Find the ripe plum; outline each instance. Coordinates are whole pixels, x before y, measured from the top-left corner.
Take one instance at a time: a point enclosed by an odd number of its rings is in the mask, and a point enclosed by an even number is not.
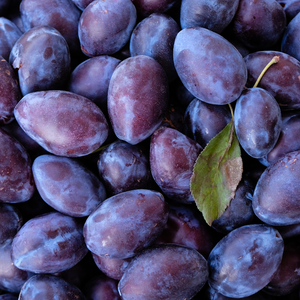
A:
[[[219,237],[213,229],[208,226],[204,219],[202,215],[195,207],[189,205],[173,204],[169,206],[169,215],[167,223],[165,228],[162,233],[155,242],[155,244],[161,244],[172,243],[188,247],[196,250],[206,258],[207,258],[210,252],[218,241]]]
[[[288,25],[284,33],[283,37],[281,41],[281,51],[290,55],[300,61],[300,57],[299,53],[300,49],[300,41],[299,43],[300,36],[300,32],[299,28],[300,24],[300,14],[297,14],[291,21]]]
[[[226,234],[235,229],[242,226],[246,225],[251,224],[255,217],[252,207],[252,203],[253,187],[251,184],[244,180],[242,180],[239,184],[235,192],[234,198],[230,201],[229,205],[226,209],[222,216],[217,219],[213,221],[212,226],[215,230],[221,233]]]
[[[35,190],[31,166],[31,160],[27,152],[23,146],[14,138],[10,136],[0,129],[0,142],[1,146],[0,159],[0,202],[13,203],[23,202],[29,200],[33,194]]]
[[[196,27],[201,27],[206,28],[215,32],[220,33],[227,27],[232,20],[238,8],[239,0],[187,0],[183,0],[181,4],[180,13],[180,20],[181,28]]]
[[[90,251],[98,255],[122,259],[129,258],[137,254],[138,252],[147,247],[158,237],[164,228],[168,217],[168,207],[162,195],[156,191],[141,189],[134,190],[120,193],[105,200],[88,218],[84,226],[84,235],[86,244]]]
[[[295,224],[300,223],[300,204],[298,200],[300,193],[300,151],[296,151],[287,154],[266,169],[261,176],[255,188],[252,200],[254,212],[260,220],[268,224],[279,226]]]
[[[161,64],[167,74],[169,81],[174,80],[177,76],[173,60],[173,47],[175,38],[180,29],[180,28],[173,18],[164,14],[154,13],[142,20],[135,28],[132,33],[130,41],[130,52],[131,56],[142,55],[146,55],[151,57]]]
[[[205,148],[209,141],[215,136],[228,124],[232,117],[228,106],[222,105],[217,105],[209,104],[200,100],[195,97],[190,103],[185,112],[184,118],[184,122],[186,126],[186,134],[192,138],[204,148]]]
[[[234,113],[234,122],[236,134],[240,144],[249,155],[255,158],[261,158],[268,154],[274,147],[279,137],[282,123],[280,107],[274,97],[268,92],[261,88],[249,88],[243,92],[239,99],[237,100]]]
[[[59,31],[61,35],[65,38],[69,46],[71,51],[78,52],[80,51],[78,36],[78,25],[81,12],[74,4],[72,1],[68,0],[22,0],[20,4],[20,12],[22,21],[25,31],[27,31],[35,27],[42,26],[50,26],[54,28]]]
[[[106,192],[103,184],[93,173],[73,159],[66,157],[60,157],[52,155],[42,155],[35,159],[32,167],[35,183],[38,191],[45,202],[60,212],[73,217],[81,217],[88,216],[106,197]]]
[[[98,275],[90,280],[85,286],[83,291],[87,298],[89,300],[89,299],[94,300],[121,300],[120,296],[118,292],[118,281],[112,279],[102,275]]]
[[[14,117],[14,108],[22,96],[21,95],[18,83],[17,78],[11,66],[5,59],[0,56],[0,125],[4,125],[9,123],[13,121]],[[1,22],[0,25],[1,28]],[[1,35],[0,38],[1,41]]]
[[[144,55],[140,55],[131,57],[122,61],[115,70],[110,81],[108,93],[108,111],[113,130],[118,138],[134,145],[146,139],[160,126],[167,108],[169,93],[168,81],[165,72],[159,63],[152,58]]]
[[[209,256],[208,261],[210,275],[208,281],[211,287],[220,293],[228,297],[241,298],[255,294],[270,282],[273,275],[279,266],[283,255],[284,244],[282,238],[277,230],[270,226],[258,224],[243,226],[232,231],[222,239],[218,243],[211,252]]]
[[[9,56],[12,48],[15,43],[20,37],[22,34],[21,30],[11,21],[9,19],[2,17],[0,17],[0,55],[7,61],[9,60]]]
[[[276,144],[272,150],[268,153],[266,157],[264,157],[264,162],[267,166],[275,162],[286,154],[290,152],[296,151],[300,150],[300,140],[296,137],[300,129],[300,117],[299,113],[295,113],[290,116],[286,117],[285,118],[283,114],[283,119],[281,132],[278,140]]]
[[[276,0],[239,0],[239,6],[231,24],[233,35],[250,49],[259,50],[267,50],[272,48],[281,38],[286,26],[286,16],[284,10]]]
[[[19,293],[23,285],[30,277],[34,275],[33,273],[17,268],[14,264],[11,257],[11,244],[7,244],[0,247],[0,288],[3,290],[14,293]]]
[[[122,259],[112,258],[105,256],[101,256],[97,255],[94,253],[92,253],[93,258],[96,265],[104,274],[111,278],[116,280],[120,280],[122,277],[129,263],[132,259],[133,258]]]
[[[175,40],[173,53],[174,57],[174,62],[177,73],[185,87],[197,98],[211,104],[227,104],[236,100],[240,95],[246,83],[247,77],[247,70],[243,58],[236,48],[224,38],[220,35],[205,28],[196,27],[182,29],[177,35]]]
[[[171,9],[174,6],[180,1],[178,0],[132,0],[132,1],[136,8],[138,13],[141,17],[146,17],[152,14],[153,13],[164,13]]]
[[[284,251],[282,261],[271,280],[262,290],[270,295],[279,296],[287,295],[294,291],[298,289],[300,284],[300,276],[299,272],[300,266],[300,242],[298,237],[290,239],[284,241]]]
[[[82,224],[76,219],[62,214],[58,212],[50,212],[31,219],[24,224],[13,239],[11,252],[12,260],[15,266],[20,269],[36,273],[52,273],[52,274],[66,270],[74,266],[86,255],[88,251],[85,244],[82,232]]]
[[[20,87],[23,96],[31,92],[63,88],[70,73],[70,57],[69,48],[66,41],[58,31],[52,27],[48,26],[39,26],[31,29],[26,32],[17,40],[12,49],[10,54],[9,61],[15,70],[17,68]]]
[[[0,203],[0,247],[5,244],[10,244],[12,241],[14,237],[21,227],[23,223],[23,218],[20,212],[16,207],[9,204]]]
[[[105,113],[107,113],[107,97],[109,82],[111,78],[113,72],[117,66],[120,62],[120,60],[110,56],[104,55],[91,58],[83,62],[76,67],[71,74],[68,89],[72,92],[85,97],[91,100],[100,107],[101,110]]]
[[[151,176],[149,161],[145,154],[139,146],[129,144],[126,142],[118,140],[118,141],[112,143],[100,153],[98,162],[97,162],[100,178],[102,179],[109,194],[113,195],[130,190],[145,188],[149,188]]]
[[[40,275],[36,275],[27,280],[23,286],[20,292],[18,300],[41,300],[39,299],[48,300],[58,299],[71,300],[86,300],[86,298],[80,290],[75,286],[58,277],[51,275],[42,274]]]
[[[80,18],[78,28],[78,33],[81,46],[83,53],[90,57],[105,54],[110,55],[115,53],[118,51],[129,41],[131,33],[135,25],[137,16],[136,15],[136,8],[130,0],[116,0],[110,1],[94,0],[84,10]]]
[[[150,167],[152,175],[155,181],[169,199],[173,201],[189,204],[195,203],[190,191],[190,179],[192,175],[194,163],[202,150],[202,147],[194,141],[175,129],[162,126],[152,135],[150,146]]]
[[[175,245],[160,245],[146,250],[132,260],[120,281],[118,286],[120,294],[123,300],[150,300],[154,299],[161,300],[180,300],[184,299],[189,300],[199,292],[207,281],[208,273],[207,261],[195,250],[186,247]]]
[[[50,91],[42,91],[29,94],[23,97],[14,110],[16,120],[24,131],[28,135],[45,149],[50,152],[57,155],[71,157],[76,157],[90,154],[101,146],[108,136],[108,124],[104,115],[100,109],[90,100],[82,96],[70,92],[62,91],[52,90]]]

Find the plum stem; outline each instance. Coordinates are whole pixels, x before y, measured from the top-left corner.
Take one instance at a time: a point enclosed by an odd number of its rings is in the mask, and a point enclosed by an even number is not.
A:
[[[233,109],[231,105],[231,103],[228,104],[229,106],[232,118],[234,121],[234,116]]]
[[[280,58],[279,56],[274,56],[271,61],[267,64],[260,74],[253,87],[253,88],[257,87],[261,79],[266,72],[269,68],[272,65],[278,62]]]

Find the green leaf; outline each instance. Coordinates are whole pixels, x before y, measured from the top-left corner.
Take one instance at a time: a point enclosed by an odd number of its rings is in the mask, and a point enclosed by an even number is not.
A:
[[[202,213],[207,223],[211,225],[213,221],[222,215],[232,199],[234,198],[236,189],[242,177],[243,168],[239,143],[234,130],[234,123],[233,118],[220,133],[212,139],[198,157],[194,166],[193,174],[191,178],[191,192],[198,208]]]

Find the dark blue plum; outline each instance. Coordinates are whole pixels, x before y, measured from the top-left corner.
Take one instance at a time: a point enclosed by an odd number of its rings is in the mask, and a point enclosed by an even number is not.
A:
[[[298,13],[291,21],[288,25],[284,32],[284,34],[281,41],[281,51],[289,55],[290,55],[298,60],[300,60],[300,54],[299,56],[300,48],[300,40],[299,42],[300,36],[300,28],[299,30],[300,22],[300,14]]]
[[[205,28],[197,27],[192,27],[181,30],[176,37],[173,51],[175,67],[180,78],[185,87],[197,98],[208,103],[221,105],[230,103],[236,100],[240,95],[246,83],[247,77],[247,71],[245,63],[242,56],[235,47],[219,34]]]
[[[15,118],[23,130],[34,140],[46,150],[55,155],[73,157],[83,156],[91,153],[99,148],[105,141],[108,135],[108,123],[103,113],[99,107],[90,100],[82,96],[69,92],[57,90],[43,91],[31,93],[23,97],[14,110]]]
[[[208,273],[207,261],[194,249],[176,245],[163,245],[145,250],[131,261],[119,283],[118,287],[122,300],[150,300],[154,299],[161,300],[180,300],[184,299],[189,300],[199,292],[207,281]]]
[[[12,241],[12,247],[11,252],[12,260],[15,266],[20,269],[36,273],[50,273],[52,274],[66,270],[74,266],[86,255],[88,251],[85,244],[82,232],[82,224],[76,219],[62,214],[58,212],[53,212],[44,214],[31,219],[24,224]]]
[[[96,208],[106,197],[106,192],[103,184],[91,171],[73,159],[66,157],[62,157],[51,155],[43,155],[36,158],[33,163],[32,168],[34,178],[37,189],[45,202],[56,210],[67,215],[74,217],[84,217],[90,215]]]
[[[14,108],[18,102],[22,98],[18,83],[16,74],[11,66],[4,58],[0,56],[0,126],[10,123],[14,120]],[[0,27],[1,29],[1,22]],[[0,38],[1,41],[1,35]]]
[[[299,201],[300,187],[300,151],[295,151],[287,154],[272,164],[263,172],[258,181],[253,194],[253,209],[258,218],[264,222],[271,225],[282,226],[300,223],[300,205]]]
[[[120,280],[122,277],[128,265],[132,259],[132,258],[123,259],[111,258],[107,256],[101,256],[97,255],[94,253],[92,253],[93,258],[95,263],[99,270],[109,277],[116,280]]]
[[[263,0],[259,1],[255,0],[240,0],[237,11],[231,23],[232,35],[242,42],[246,46],[250,49],[255,50],[270,50],[281,38],[286,26],[286,16],[284,10],[278,2],[274,0]]]
[[[196,27],[201,27],[206,28],[215,32],[220,33],[227,27],[232,20],[238,8],[239,0],[187,0],[183,0],[181,4],[180,16],[180,20],[181,28]]]
[[[94,0],[84,10],[80,18],[78,29],[79,39],[83,53],[90,57],[97,56],[104,54],[110,55],[119,51],[129,41],[131,33],[133,30],[136,23],[136,8],[130,0],[116,0],[110,1]]]
[[[254,188],[253,185],[244,180],[242,180],[239,184],[235,192],[235,196],[230,202],[224,213],[217,219],[213,220],[212,226],[215,230],[221,233],[226,234],[235,229],[245,225],[251,224],[255,219],[255,215],[253,211],[252,204],[252,200]]]
[[[273,275],[279,266],[283,255],[284,243],[282,238],[277,230],[270,226],[254,224],[243,226],[232,231],[222,239],[218,243],[211,252],[208,259],[209,271],[210,273],[208,281],[210,286],[220,293],[227,297],[240,298],[252,295],[259,291],[271,281]]]
[[[100,256],[123,259],[133,257],[140,251],[149,246],[161,233],[165,226],[168,216],[168,208],[163,196],[159,192],[143,189],[134,190],[120,193],[105,200],[88,218],[84,226],[84,235],[86,244],[90,251]]]
[[[193,140],[175,129],[162,126],[152,134],[150,146],[150,167],[153,178],[164,194],[172,201],[188,204],[194,203],[194,199],[191,194],[190,189],[190,181],[193,171],[193,167],[198,156],[202,150],[202,147]]]
[[[283,8],[286,14],[287,20],[288,22],[294,18],[300,11],[300,1],[298,0],[277,0],[277,1]]]
[[[167,223],[165,228],[162,233],[155,242],[155,244],[160,244],[173,243],[191,248],[196,250],[206,258],[207,258],[210,252],[213,248],[219,239],[219,235],[210,227],[206,223],[201,213],[194,207],[190,205],[173,204],[169,204],[169,215]]]
[[[179,0],[134,0],[132,1],[135,6],[140,17],[144,18],[152,14],[153,13],[164,13],[171,9],[174,6],[180,2]]]
[[[32,164],[31,159],[28,154],[24,147],[14,138],[10,136],[2,130],[0,130],[0,142],[1,146],[0,159],[0,202],[11,203],[25,202],[31,198],[35,190],[35,186],[32,173],[31,164]]]
[[[268,153],[266,157],[264,157],[266,165],[269,165],[277,161],[278,159],[283,157],[287,153],[300,150],[300,141],[297,137],[300,129],[300,117],[299,113],[295,113],[290,116],[286,117],[283,116],[282,129],[278,140],[276,144],[272,150]]]
[[[12,248],[11,244],[7,244],[0,247],[0,289],[3,290],[14,293],[19,293],[23,285],[30,277],[34,275],[34,274],[25,270],[22,270],[16,267],[12,260],[11,255],[11,248]]]
[[[275,296],[284,296],[289,294],[299,289],[300,281],[300,276],[299,272],[300,264],[300,242],[298,237],[290,239],[284,241],[284,251],[282,260],[272,279],[263,289],[265,293]]]
[[[209,141],[221,131],[228,123],[232,117],[230,111],[229,106],[209,104],[200,100],[195,98],[193,101],[191,101],[185,112],[184,118],[184,122],[186,126],[186,134],[192,138],[204,148],[205,148]]]
[[[5,132],[19,141],[24,147],[32,159],[33,159],[38,156],[46,153],[46,150],[41,147],[38,143],[28,136],[20,126],[16,120],[13,121],[6,125],[1,127]]]
[[[9,204],[0,203],[0,246],[11,243],[14,237],[19,230],[23,224],[23,218],[21,214],[21,213],[17,207]]]
[[[142,188],[148,188],[151,182],[151,175],[149,161],[145,154],[139,146],[129,144],[123,141],[117,141],[111,144],[100,153],[97,165],[100,177],[102,180],[109,194],[114,195],[124,191]]]
[[[2,17],[0,17],[0,55],[7,61],[9,60],[9,56],[12,48],[15,43],[20,37],[22,34],[21,30],[11,21],[9,19]]]
[[[144,19],[137,25],[132,33],[130,41],[130,52],[131,56],[142,55],[146,55],[151,57],[158,61],[164,69],[170,81],[174,80],[177,76],[173,60],[173,47],[175,38],[180,30],[180,28],[173,18],[164,14],[154,13]]]
[[[20,12],[22,21],[25,31],[27,31],[35,27],[42,26],[50,26],[54,28],[59,31],[61,35],[65,38],[69,46],[71,51],[75,52],[80,52],[79,42],[78,37],[78,25],[81,12],[70,0],[45,0],[41,1],[37,0],[22,0],[20,6]]]
[[[107,114],[107,97],[109,82],[113,72],[117,66],[120,62],[120,60],[110,56],[103,56],[105,55],[91,58],[83,62],[76,67],[71,74],[68,89],[72,92],[85,97],[91,100],[100,107],[103,112]]]
[[[72,0],[72,1],[79,9],[83,11],[93,0]]]
[[[166,73],[159,63],[154,59],[148,56],[142,55],[138,55],[124,60],[118,65],[113,74],[109,85],[108,96],[108,112],[113,129],[118,138],[134,145],[143,141],[149,137],[160,125],[165,115],[169,98],[169,88]]]
[[[41,300],[39,299],[48,300],[52,300],[56,299],[63,300],[86,300],[86,298],[80,290],[75,286],[56,276],[50,275],[40,274],[42,275],[36,275],[30,278],[23,286],[18,299],[21,300]]]
[[[279,137],[282,124],[281,111],[279,105],[273,96],[268,92],[260,88],[250,88],[245,90],[237,101],[234,112],[234,122],[236,134],[241,145],[246,152],[251,156],[255,158],[261,158],[267,155],[274,147]]]
[[[103,275],[98,275],[90,280],[85,286],[83,290],[83,291],[87,298],[87,300],[121,300],[121,298],[118,291],[118,281],[115,280],[110,278]]]
[[[22,35],[14,45],[10,54],[9,61],[12,65],[14,69],[18,70],[18,75],[20,87],[23,96],[31,92],[48,90],[53,89],[59,89],[64,87],[70,74],[70,55],[69,48],[65,39],[57,30],[49,26],[39,26],[31,29]]]

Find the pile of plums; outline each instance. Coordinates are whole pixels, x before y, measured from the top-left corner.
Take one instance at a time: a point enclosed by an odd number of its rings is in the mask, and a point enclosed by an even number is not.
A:
[[[267,300],[273,299],[300,300],[300,0],[0,0],[0,300],[118,300],[219,300],[232,299]],[[243,163],[243,176],[225,212],[209,226],[198,209],[190,189],[190,183],[195,162],[207,145],[232,119],[235,133],[239,141]],[[217,179],[200,188],[212,190],[221,182]],[[276,60],[257,82],[261,73],[272,59]]]

